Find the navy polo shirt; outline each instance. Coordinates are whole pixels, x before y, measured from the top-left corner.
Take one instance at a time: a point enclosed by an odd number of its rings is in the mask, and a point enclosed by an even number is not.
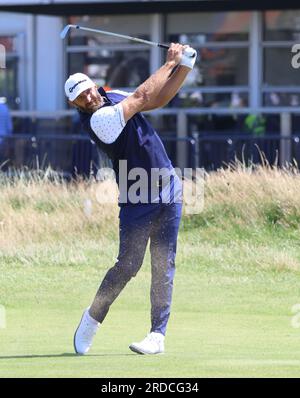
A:
[[[174,184],[174,170],[170,160],[166,152],[163,144],[160,138],[154,129],[144,116],[140,113],[135,114],[132,118],[128,120],[123,130],[116,140],[110,144],[106,144],[100,140],[91,128],[90,121],[92,114],[86,113],[79,111],[81,121],[84,131],[88,133],[92,139],[100,149],[104,151],[112,161],[114,171],[116,175],[116,180],[120,188],[120,174],[124,170],[119,170],[119,161],[123,160],[127,162],[127,177],[130,170],[137,168],[143,168],[149,177],[148,181],[150,189],[151,179],[151,169],[166,169],[170,170],[171,179],[171,183]],[[110,92],[106,93],[100,86],[99,91],[100,95],[106,99],[104,106],[113,106],[127,97],[119,93]],[[124,200],[124,192],[119,192],[123,199],[118,203],[122,207],[123,201],[131,203],[128,199]],[[137,181],[127,179],[127,188]],[[179,179],[175,174],[175,180]],[[149,203],[150,201],[150,193],[149,195]]]

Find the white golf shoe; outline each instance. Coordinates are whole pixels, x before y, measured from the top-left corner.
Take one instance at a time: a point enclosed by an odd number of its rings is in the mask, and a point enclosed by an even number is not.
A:
[[[145,339],[138,343],[133,343],[128,347],[134,352],[140,354],[157,354],[164,353],[164,337],[165,336],[160,333],[153,332],[149,333]]]
[[[100,324],[89,315],[89,308],[84,311],[78,327],[74,335],[74,340],[73,340],[75,352],[80,355],[85,355],[89,350],[92,344],[93,339],[100,325]]]

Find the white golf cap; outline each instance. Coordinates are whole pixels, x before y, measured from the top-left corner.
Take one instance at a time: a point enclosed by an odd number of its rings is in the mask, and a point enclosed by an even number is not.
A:
[[[69,76],[65,83],[65,93],[69,100],[73,101],[85,90],[95,86],[95,83],[86,75],[82,73],[76,73],[74,74]]]

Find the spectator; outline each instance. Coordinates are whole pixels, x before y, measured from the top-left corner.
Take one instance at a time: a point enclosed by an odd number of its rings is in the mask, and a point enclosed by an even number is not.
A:
[[[266,119],[264,116],[260,115],[252,114],[250,114],[246,117],[245,121],[245,125],[247,132],[252,133],[253,136],[262,136],[265,134],[266,130]]]
[[[6,98],[4,97],[0,97],[0,163],[1,163],[9,158],[9,147],[10,149],[9,141],[2,137],[8,136],[12,134],[13,127],[12,126],[12,121],[9,109],[7,105],[6,104]]]
[[[7,105],[6,104],[6,98],[4,97],[0,97],[0,143],[3,141],[1,136],[5,136],[13,134],[12,133],[12,121],[9,109]]]

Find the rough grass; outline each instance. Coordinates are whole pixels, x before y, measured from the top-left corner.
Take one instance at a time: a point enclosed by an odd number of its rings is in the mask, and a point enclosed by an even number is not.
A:
[[[11,179],[0,173],[0,226],[1,250],[15,251],[30,244],[65,242],[78,242],[97,237],[105,242],[116,236],[118,220],[117,191],[116,183],[110,181],[98,182],[94,179],[69,182],[63,181],[54,171],[49,170],[28,173],[20,172]],[[233,239],[244,240],[256,235],[256,239],[263,240],[266,234],[266,245],[270,244],[270,236],[298,240],[298,231],[300,223],[300,172],[294,167],[284,169],[268,166],[254,166],[246,168],[241,163],[237,164],[210,174],[205,174],[204,193],[204,209],[197,214],[185,215],[181,227],[183,232],[194,231],[204,231],[208,235],[214,235],[216,243]]]
[[[25,245],[46,242],[72,241],[85,240],[97,233],[105,239],[116,224],[118,216],[116,204],[101,204],[101,197],[107,193],[107,182],[97,183],[94,179],[68,183],[62,180],[53,172],[32,172],[28,175],[21,173],[12,180],[4,177],[0,178],[0,221],[1,243],[0,249],[15,250]],[[116,193],[115,183],[109,183],[111,190]]]

